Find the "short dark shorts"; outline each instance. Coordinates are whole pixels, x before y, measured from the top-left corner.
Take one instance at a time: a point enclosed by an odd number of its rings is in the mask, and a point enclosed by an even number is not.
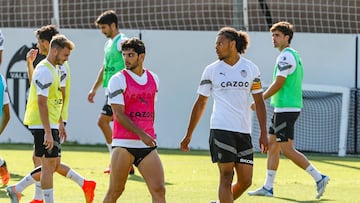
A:
[[[101,114],[106,115],[112,117],[113,115],[112,109],[110,105],[108,103],[108,96],[106,96],[106,100],[101,112]]]
[[[156,145],[155,147],[145,148],[132,148],[120,147],[126,149],[129,153],[133,155],[135,159],[134,160],[133,164],[136,166],[138,166],[143,159],[150,153],[157,148]],[[111,147],[114,148],[118,148],[116,147]]]
[[[271,121],[271,125],[269,128],[269,134],[277,135],[276,136],[276,141],[279,142],[287,142],[289,138],[290,139],[293,140],[294,138],[294,126],[296,121],[300,114],[300,112],[284,112],[280,113],[274,113],[272,118]]]
[[[60,157],[61,155],[61,146],[60,142],[59,133],[58,129],[51,129],[53,138],[54,140],[54,146],[52,150],[49,150],[45,149],[45,145],[43,145],[44,141],[44,137],[45,133],[44,129],[29,129],[31,132],[34,138],[34,149],[35,155],[36,157],[40,157],[44,156],[48,158]]]
[[[253,165],[253,148],[250,134],[247,134],[238,132],[226,131],[228,130],[211,129],[210,132],[209,143],[212,162],[226,163],[231,162]]]

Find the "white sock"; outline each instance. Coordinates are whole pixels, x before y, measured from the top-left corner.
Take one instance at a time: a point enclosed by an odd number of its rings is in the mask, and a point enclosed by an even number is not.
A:
[[[44,189],[42,190],[43,194],[44,200],[45,203],[54,203],[54,201],[53,188],[49,188],[51,189]]]
[[[36,182],[31,175],[32,174],[29,174],[27,175],[18,182],[15,186],[16,191],[21,193],[24,189]]]
[[[1,156],[0,159],[0,165],[1,167],[4,163],[5,162],[3,158]]]
[[[67,174],[66,177],[72,180],[77,183],[80,187],[82,187],[84,182],[84,178],[76,172],[74,170],[70,169]]]
[[[276,170],[267,170],[267,174],[266,179],[264,185],[265,188],[269,190],[273,188],[273,186],[276,174]]]
[[[306,168],[306,172],[308,172],[313,178],[316,182],[320,180],[321,180],[322,177],[320,172],[311,164]]]
[[[33,199],[38,200],[42,200],[43,198],[43,193],[41,188],[41,184],[39,180],[38,182],[35,182],[35,188],[34,195]]]

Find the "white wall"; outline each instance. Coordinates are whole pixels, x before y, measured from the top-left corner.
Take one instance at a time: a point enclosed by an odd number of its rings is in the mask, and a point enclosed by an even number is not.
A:
[[[206,65],[217,59],[214,50],[216,32],[160,31],[148,31],[142,31],[142,38],[146,45],[147,51],[145,62],[145,66],[158,74],[160,79],[160,90],[157,104],[156,125],[159,147],[177,148],[182,137],[185,133],[191,108],[197,96],[196,91],[202,71]],[[75,42],[76,48],[72,53],[69,61],[71,68],[72,78],[70,112],[70,118],[67,128],[69,140],[87,144],[104,143],[104,138],[96,124],[98,115],[105,100],[103,90],[99,90],[95,99],[95,104],[87,103],[87,94],[96,77],[103,60],[103,46],[106,39],[99,30],[75,30],[61,29],[62,33]],[[353,88],[355,79],[355,35],[343,35],[296,33],[293,40],[292,46],[300,52],[305,68],[304,83],[345,86]],[[254,61],[261,68],[263,81],[270,84],[275,59],[278,53],[272,46],[270,33],[264,33],[250,33],[251,44],[245,57]],[[23,45],[31,46],[36,40],[33,33],[34,29],[24,29],[2,28],[2,32],[6,36],[1,73],[5,74],[8,67],[9,61],[16,51]],[[0,138],[0,142],[32,142],[32,136],[16,117],[12,111],[12,118],[6,130]],[[212,103],[211,101],[194,134],[191,147],[198,149],[208,149],[209,120]],[[26,72],[25,62],[18,62],[13,69]],[[139,36],[139,30],[122,30],[129,36]],[[9,79],[9,89],[13,88]],[[20,100],[25,101],[25,94]],[[19,112],[21,119],[24,112]]]

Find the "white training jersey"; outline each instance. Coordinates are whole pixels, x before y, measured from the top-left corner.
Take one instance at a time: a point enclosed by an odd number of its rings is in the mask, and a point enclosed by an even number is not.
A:
[[[204,96],[212,96],[214,100],[213,109],[210,121],[210,129],[218,129],[244,133],[251,133],[251,111],[250,107],[251,103],[250,95],[260,93],[263,91],[261,85],[260,72],[257,66],[248,59],[241,57],[235,65],[231,66],[221,60],[218,60],[206,67],[203,73],[197,93]]]

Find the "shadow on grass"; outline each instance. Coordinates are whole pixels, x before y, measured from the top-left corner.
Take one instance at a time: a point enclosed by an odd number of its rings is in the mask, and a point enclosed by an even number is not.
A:
[[[144,179],[142,179],[144,178],[140,175],[133,174],[129,176],[128,179],[129,180],[139,182],[145,183]],[[165,185],[173,185],[172,183],[166,182],[165,181]]]
[[[325,202],[332,201],[334,200],[324,199],[311,200],[305,201],[300,201],[295,199],[283,197],[272,197],[274,198],[284,200],[291,202],[302,203],[310,203]]]
[[[360,167],[353,166],[345,164],[337,163],[331,162],[333,161],[321,160],[316,160],[319,162],[325,163],[327,164],[336,166],[341,167],[347,168],[351,169],[360,170]]]

